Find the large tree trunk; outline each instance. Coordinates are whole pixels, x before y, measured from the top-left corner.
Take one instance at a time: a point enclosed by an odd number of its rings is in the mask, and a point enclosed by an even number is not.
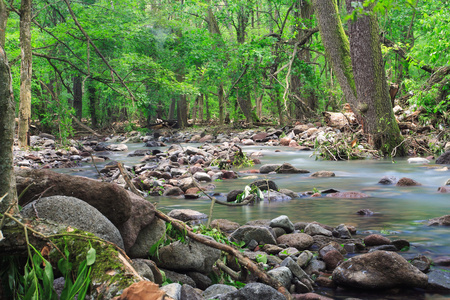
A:
[[[20,95],[19,118],[19,129],[18,131],[19,147],[25,147],[29,145],[29,127],[31,116],[31,89],[32,67],[31,31],[31,0],[21,0],[20,19],[20,35],[21,57]]]
[[[322,41],[334,71],[345,97],[346,101],[349,102],[359,121],[360,120],[359,107],[356,95],[356,88],[354,80],[353,70],[350,53],[350,47],[348,39],[345,33],[340,19],[336,0],[314,0],[313,5],[319,28]]]
[[[3,201],[0,201],[0,213],[4,213],[12,203],[13,212],[19,211],[18,210],[16,188],[13,170],[13,153],[14,131],[15,103],[13,98],[12,79],[6,56],[2,46],[0,46],[0,129],[0,198],[7,194]]]
[[[350,45],[351,57],[358,101],[361,105],[358,112],[362,115],[364,133],[368,135],[370,143],[377,149],[381,150],[386,154],[390,154],[393,149],[401,144],[403,139],[400,133],[400,130],[394,116],[387,85],[384,66],[379,39],[379,30],[377,18],[370,6],[365,9],[365,13],[357,16],[356,20],[349,21]],[[346,0],[347,9],[350,14],[353,11],[352,0]],[[406,154],[404,146],[397,149],[397,154],[401,156]],[[364,0],[357,0],[362,4]]]
[[[188,119],[187,114],[188,116],[188,109],[186,99],[186,95],[179,95],[178,103],[177,107],[178,117],[178,123],[181,129],[187,127],[188,123],[187,121]]]
[[[176,100],[175,98],[171,98],[171,104],[169,109],[168,120],[172,120],[174,119],[176,104]]]
[[[80,121],[82,118],[82,84],[81,77],[76,75],[73,79],[73,89],[74,97],[73,106],[75,110],[75,115]]]

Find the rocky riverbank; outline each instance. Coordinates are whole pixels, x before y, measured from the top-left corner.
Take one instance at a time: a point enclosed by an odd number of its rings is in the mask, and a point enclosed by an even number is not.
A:
[[[26,190],[21,201],[27,216],[45,218],[91,232],[125,250],[140,276],[158,284],[174,282],[159,289],[140,280],[119,299],[141,299],[142,293],[154,293],[156,299],[165,293],[174,299],[282,299],[286,297],[254,274],[249,274],[231,256],[224,260],[224,252],[189,238],[172,236],[167,231],[167,222],[155,216],[155,207],[149,202],[119,187],[134,186],[144,194],[191,198],[213,196],[214,180],[230,180],[239,178],[233,167],[244,165],[258,165],[261,152],[243,153],[241,146],[258,143],[268,145],[282,145],[296,148],[300,151],[309,150],[318,145],[325,145],[327,149],[344,138],[336,129],[301,125],[288,129],[270,129],[264,132],[245,131],[240,133],[211,135],[193,132],[172,134],[156,133],[151,136],[140,136],[136,133],[130,136],[116,137],[103,141],[92,139],[81,140],[64,149],[58,149],[50,136],[32,137],[34,151],[15,151],[16,165],[20,167],[16,172],[19,194]],[[364,290],[376,297],[381,290],[389,297],[408,295],[412,293],[433,293],[448,295],[450,290],[448,272],[450,257],[446,256],[432,261],[425,255],[411,255],[402,252],[411,245],[404,239],[391,240],[378,234],[364,235],[357,234],[356,228],[343,224],[329,226],[325,224],[296,222],[284,216],[269,220],[255,220],[243,225],[226,220],[214,220],[211,227],[218,228],[223,241],[241,246],[243,254],[255,263],[262,272],[266,272],[296,299],[318,299],[336,289]],[[142,157],[141,163],[121,169],[117,162],[110,161],[98,172],[101,181],[58,174],[43,169],[78,165],[82,162],[107,162],[111,151],[124,151],[128,142],[145,143],[148,148],[129,154]],[[326,195],[341,198],[366,197],[362,192],[316,191],[309,193],[280,189],[273,180],[261,180],[249,185],[253,198],[248,203],[259,201],[286,201],[303,195],[314,196]],[[310,172],[285,163],[281,164],[260,165],[249,171],[265,174],[293,174]],[[168,216],[186,222],[206,222],[207,216],[196,211],[172,210]],[[361,143],[352,146],[353,139],[346,137],[347,154],[373,157],[377,154]],[[406,179],[388,177],[379,179],[381,184],[414,185],[419,183]],[[237,198],[245,193],[245,189],[230,190],[223,202],[234,205]],[[429,221],[430,225],[449,226],[449,215]],[[212,284],[231,281],[248,283],[241,288]],[[332,172],[323,171],[309,174],[316,177],[335,176]],[[446,152],[436,163],[449,164],[450,152]],[[180,142],[202,143],[201,147],[181,146]],[[159,245],[157,254],[149,255],[149,251],[155,243]],[[165,152],[156,148],[171,143]],[[442,183],[441,192],[449,191],[448,187]],[[371,211],[363,210],[357,213],[371,215]],[[122,290],[116,289],[114,295],[119,295]],[[415,159],[411,163],[424,163]]]

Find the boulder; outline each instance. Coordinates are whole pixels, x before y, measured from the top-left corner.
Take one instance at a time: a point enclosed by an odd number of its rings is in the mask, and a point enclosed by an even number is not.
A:
[[[330,171],[318,171],[310,175],[310,177],[315,177],[319,178],[328,177],[335,177],[335,173]]]
[[[408,161],[408,163],[413,164],[428,164],[430,161],[428,159],[420,157],[413,157],[415,158],[410,158],[406,161]]]
[[[147,258],[150,248],[156,243],[164,236],[166,229],[165,222],[158,218],[154,218],[152,222],[147,226],[140,231],[134,244],[127,252],[128,255],[133,258]]]
[[[294,225],[286,215],[282,215],[278,217],[271,220],[270,223],[270,227],[280,227],[284,229],[287,233],[290,233],[294,231],[295,230]]]
[[[268,275],[277,280],[288,290],[289,290],[293,276],[292,272],[289,268],[285,266],[280,266],[282,267],[275,268],[267,272]]]
[[[214,264],[220,256],[221,252],[220,250],[213,248],[192,240],[188,240],[187,243],[182,243],[181,241],[177,241],[159,249],[159,256],[155,261],[159,267],[177,271],[194,271],[206,274],[210,273]],[[207,237],[205,237],[211,239],[213,238]]]
[[[298,169],[288,163],[283,163],[280,167],[275,170],[276,173],[281,174],[289,174],[306,173],[310,173],[308,170]]]
[[[305,250],[309,248],[314,242],[313,238],[310,236],[306,234],[302,233],[294,233],[290,234],[286,234],[281,236],[277,238],[277,243],[279,244],[283,244],[288,245],[288,246],[297,248],[299,250]]]
[[[252,300],[261,300],[265,299],[276,300],[286,300],[285,296],[273,288],[269,286],[262,283],[249,283],[242,288],[236,291],[227,293],[227,294],[218,297],[219,300],[235,300],[239,299]]]
[[[370,196],[366,194],[361,192],[353,191],[349,191],[347,192],[339,192],[327,194],[326,197],[337,198],[366,198]]]
[[[449,186],[445,185],[447,186],[442,186],[438,188],[438,192],[443,193],[450,193],[450,186]]]
[[[195,283],[197,288],[203,290],[207,289],[208,287],[212,285],[212,281],[207,275],[197,272],[188,272],[187,275],[194,280]]]
[[[178,187],[169,187],[163,191],[163,196],[179,196],[184,195],[184,193],[182,189]]]
[[[121,248],[124,249],[123,241],[119,231],[110,221],[95,208],[82,200],[73,197],[61,196],[52,196],[50,197],[45,197],[27,204],[21,211],[22,216],[30,218],[38,217],[52,221],[60,224],[64,224],[79,229],[90,232],[99,237],[115,244]]]
[[[231,202],[236,201],[238,195],[242,194],[244,191],[245,190],[238,189],[237,190],[233,190],[228,193],[227,196],[227,202]]]
[[[276,202],[287,201],[292,200],[292,198],[284,194],[277,191],[269,190],[271,191],[263,191],[264,201],[269,202]]]
[[[127,191],[131,201],[132,205],[131,212],[132,216],[126,222],[119,225],[117,227],[123,239],[124,244],[126,252],[134,245],[141,231],[145,228],[155,220],[155,209],[154,205],[147,200],[129,191]]]
[[[428,220],[428,225],[431,226],[450,226],[450,215],[446,215],[441,217],[435,218]]]
[[[127,145],[123,144],[111,144],[106,147],[106,150],[115,151],[124,151],[128,150],[128,149]]]
[[[364,244],[367,246],[375,246],[386,245],[390,245],[391,243],[390,239],[378,234],[373,234],[366,236],[364,239]]]
[[[240,242],[243,241],[247,244],[252,240],[254,240],[260,244],[276,244],[275,236],[271,228],[267,227],[257,226],[246,225],[239,227],[236,231],[232,232],[229,238],[232,241]]]
[[[268,134],[263,132],[259,132],[261,133],[257,133],[252,136],[252,140],[256,142],[265,142],[269,140]]]
[[[260,167],[259,172],[262,174],[267,174],[271,172],[273,172],[278,169],[281,165],[279,164],[265,164]]]
[[[211,222],[211,227],[220,229],[221,231],[226,233],[230,233],[236,230],[240,227],[239,223],[233,222],[226,219],[216,219]]]
[[[409,186],[418,186],[422,185],[418,182],[410,178],[402,177],[396,184],[396,186],[402,186],[400,187]]]
[[[428,277],[413,266],[401,256],[395,252],[381,251],[374,252],[360,255],[352,258],[340,264],[333,272],[332,276],[335,283],[340,286],[345,286],[363,289],[385,289],[402,287],[421,288],[425,288],[428,283]]]
[[[309,223],[305,228],[305,233],[311,236],[320,235],[328,236],[330,237],[332,236],[332,232],[324,228],[318,224],[314,223]]]
[[[436,164],[450,164],[450,151],[446,151],[445,153],[440,156],[436,159]]]
[[[429,273],[428,272],[428,277],[429,289],[432,290],[446,291],[450,291],[450,273],[442,270],[434,270]]]
[[[275,182],[274,182],[270,180],[258,180],[253,182],[249,185],[252,187],[257,187],[262,191],[266,191],[270,189],[271,190],[278,191],[278,187]]]
[[[395,176],[383,176],[378,183],[384,185],[394,185],[398,182],[398,178]]]
[[[212,299],[217,297],[217,296],[226,294],[232,292],[237,291],[237,288],[233,286],[222,284],[215,284],[205,289],[202,294],[205,299]]]
[[[31,201],[35,196],[45,192],[45,196],[50,196],[59,195],[75,197],[85,202],[94,207],[110,220],[115,226],[119,226],[124,223],[130,218],[132,210],[132,202],[129,195],[126,190],[116,184],[103,182],[83,177],[67,175],[58,173],[48,170],[43,170],[20,169],[15,172],[17,185],[17,191],[19,195],[27,188],[26,192],[22,196],[19,202],[22,206]]]
[[[188,209],[174,209],[167,214],[168,216],[181,221],[185,222],[190,221],[194,221],[199,220],[206,219],[209,217],[205,214],[194,210]]]
[[[175,300],[180,300],[181,290],[182,285],[180,283],[176,282],[177,283],[171,283],[161,287],[161,290],[165,292],[167,296],[168,296],[174,299]]]
[[[204,299],[200,292],[193,288],[192,286],[188,285],[182,285],[180,297],[180,299],[191,300],[204,300]]]

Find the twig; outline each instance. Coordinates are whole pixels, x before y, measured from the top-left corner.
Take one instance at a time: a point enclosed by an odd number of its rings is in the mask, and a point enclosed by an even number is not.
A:
[[[122,163],[119,162],[118,165],[119,170],[131,191],[135,194],[139,196],[143,196],[141,195],[145,193],[139,191],[134,185],[131,181]]]

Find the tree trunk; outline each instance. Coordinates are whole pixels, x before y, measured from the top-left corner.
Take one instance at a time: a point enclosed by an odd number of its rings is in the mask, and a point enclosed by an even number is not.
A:
[[[187,105],[186,100],[186,95],[179,95],[178,103],[177,107],[178,115],[178,123],[181,129],[187,127],[188,123],[187,121],[188,119],[187,115],[188,115]]]
[[[209,106],[209,103],[208,94],[205,94],[205,98],[204,105],[206,109],[206,120],[209,122],[211,118],[211,114]]]
[[[11,204],[14,213],[18,211],[16,187],[13,169],[13,151],[15,115],[15,103],[13,97],[12,80],[7,58],[2,46],[0,46],[0,129],[0,199],[7,193],[6,197],[0,203],[0,213],[4,213]]]
[[[29,127],[31,119],[31,89],[32,67],[31,31],[31,0],[21,0],[20,19],[20,35],[21,57],[20,94],[19,119],[19,123],[18,138],[20,147],[25,147],[29,145]]]
[[[223,125],[224,123],[224,94],[223,85],[221,82],[218,87],[218,93],[219,111],[219,125]]]
[[[349,102],[359,121],[361,116],[358,113],[358,102],[356,96],[356,90],[350,53],[350,47],[348,39],[345,33],[340,19],[336,0],[313,0],[313,6],[318,23],[323,44],[325,48],[328,57],[345,97],[346,101]]]
[[[361,105],[358,112],[362,115],[364,133],[368,135],[369,139],[369,143],[386,154],[390,154],[393,149],[402,143],[403,138],[400,133],[400,130],[394,116],[388,90],[389,88],[386,79],[384,66],[379,38],[379,30],[377,18],[373,12],[371,6],[365,8],[365,13],[357,16],[356,20],[349,21],[350,45],[351,57],[358,101]],[[350,14],[353,10],[352,0],[346,0],[347,9]],[[404,147],[397,148],[397,154],[401,156],[406,155],[406,151]],[[362,4],[364,0],[357,0]]]
[[[88,88],[89,106],[89,110],[91,118],[91,126],[92,128],[96,128],[98,124],[98,122],[96,112],[96,100],[97,96],[96,93],[96,89],[91,79],[88,79]]]
[[[6,33],[7,22],[9,15],[9,10],[8,10],[4,1],[0,1],[0,47],[5,47]]]
[[[198,117],[200,121],[201,124],[204,118],[204,95],[202,94],[201,93],[198,97]]]
[[[82,116],[82,81],[80,76],[75,76],[73,79],[73,87],[74,99],[73,106],[75,110],[75,115],[81,122]]]
[[[175,98],[171,98],[171,104],[169,109],[168,120],[173,120],[174,118],[175,111],[176,105],[176,100]]]

